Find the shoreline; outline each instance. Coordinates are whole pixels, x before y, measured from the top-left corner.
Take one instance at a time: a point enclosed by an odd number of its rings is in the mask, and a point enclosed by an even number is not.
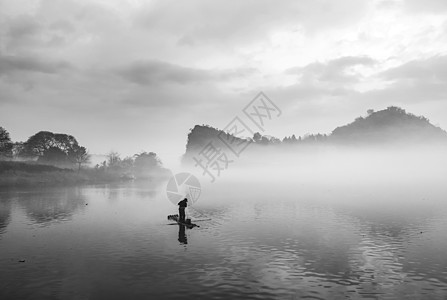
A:
[[[32,163],[7,161],[0,161],[0,188],[14,188],[64,186],[77,186],[86,185],[105,184],[136,181],[162,181],[168,179],[170,171],[166,169],[156,170],[152,171],[150,175],[139,178],[127,175],[123,172],[119,171],[108,171],[98,170],[91,168],[81,169],[80,171],[66,168],[60,168],[55,166]]]

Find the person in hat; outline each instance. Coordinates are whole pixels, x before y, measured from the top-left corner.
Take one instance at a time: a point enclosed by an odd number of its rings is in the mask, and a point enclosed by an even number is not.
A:
[[[187,206],[188,199],[185,197],[182,201],[178,202],[179,210],[179,221],[184,223],[185,221],[185,209]]]

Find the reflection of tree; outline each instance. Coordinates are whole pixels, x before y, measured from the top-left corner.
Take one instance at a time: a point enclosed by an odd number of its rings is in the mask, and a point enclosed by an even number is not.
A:
[[[153,199],[161,192],[165,192],[166,188],[167,180],[157,180],[153,179],[155,180],[138,181],[134,182],[133,185],[133,190],[138,198],[147,199]]]
[[[5,230],[9,223],[10,219],[11,204],[8,198],[5,200],[1,200],[0,203],[0,234],[4,233]]]
[[[67,220],[78,210],[82,209],[85,205],[86,201],[81,189],[77,188],[68,188],[61,190],[51,190],[48,192],[35,193],[31,194],[26,194],[18,199],[19,204],[24,208],[29,219],[36,222],[45,224],[52,221],[63,221]]]

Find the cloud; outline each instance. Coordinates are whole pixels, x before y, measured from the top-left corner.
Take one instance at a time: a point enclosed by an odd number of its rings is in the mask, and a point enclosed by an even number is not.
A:
[[[66,45],[76,40],[76,29],[74,24],[71,20],[57,19],[54,21],[50,18],[33,15],[21,15],[13,17],[5,18],[0,24],[3,28],[0,32],[0,44],[5,52],[13,53],[20,52],[40,52],[44,53],[53,50],[50,48]]]
[[[4,18],[0,24],[3,30],[0,30],[0,44],[4,50],[13,51],[19,48],[29,48],[34,46],[40,42],[41,37],[44,30],[44,26],[34,16],[22,14],[14,17],[10,17]]]
[[[216,81],[224,81],[244,77],[256,71],[251,68],[245,68],[225,70],[209,70],[186,67],[158,60],[146,60],[144,61],[136,61],[124,67],[117,69],[116,73],[125,79],[131,82],[142,85],[152,85],[168,83],[186,84]]]
[[[339,87],[316,86],[307,84],[300,83],[300,84],[291,85],[267,90],[268,95],[272,95],[273,98],[282,100],[287,107],[293,107],[299,104],[308,103],[313,103],[320,106],[322,103],[326,103],[348,98],[358,94],[357,92],[351,89]]]
[[[283,100],[283,105],[293,110],[298,107],[309,104],[320,107],[326,105],[332,106],[353,99],[362,94],[356,88],[356,84],[368,79],[362,73],[355,68],[362,67],[372,67],[379,63],[379,62],[369,57],[363,56],[345,56],[323,62],[314,62],[302,67],[295,67],[284,70],[284,73],[290,75],[297,75],[298,79],[295,83],[276,87],[265,91],[274,98]]]
[[[73,67],[67,62],[63,61],[54,61],[46,59],[29,56],[3,55],[0,54],[0,76],[9,74],[17,72],[31,72],[36,73],[55,74]]]
[[[351,68],[358,66],[371,66],[377,63],[374,59],[364,56],[345,56],[322,63],[320,62],[315,62],[302,67],[298,67],[290,68],[285,71],[286,74],[296,74],[300,76],[301,81],[311,83],[325,82],[334,83],[349,83],[358,82],[362,76],[359,72]]]
[[[412,82],[402,81],[398,81],[382,89],[377,89],[369,91],[359,96],[359,100],[369,101],[372,103],[384,103],[388,105],[399,104],[404,106],[413,103],[425,103],[446,101],[447,95],[447,86],[443,83],[438,82],[420,81]]]
[[[36,35],[40,31],[42,27],[40,23],[36,21],[33,17],[26,15],[21,15],[12,19],[9,24],[8,33],[10,37],[15,38],[22,38],[31,36]]]
[[[63,33],[66,34],[72,33],[76,31],[75,27],[74,27],[73,23],[67,20],[59,20],[54,22],[49,25],[49,28],[55,31],[58,31]]]
[[[446,100],[447,96],[447,56],[435,56],[425,59],[416,59],[378,73],[374,73],[363,76],[355,73],[346,74],[345,70],[357,65],[370,67],[377,66],[382,69],[385,62],[381,63],[369,57],[343,57],[322,63],[317,62],[301,67],[297,67],[286,70],[286,73],[300,75],[301,80],[295,84],[272,91],[280,97],[291,100],[291,104],[299,102],[327,103],[334,100],[346,102],[359,101],[369,105],[380,104],[387,106],[395,104],[402,105],[413,103],[420,103]],[[377,82],[378,84],[364,91],[357,90],[355,85],[349,84],[360,82]]]
[[[447,55],[445,56],[436,56],[425,59],[415,60],[406,63],[402,65],[388,70],[383,72],[379,76],[387,80],[414,80],[426,82],[440,82],[444,83],[447,82]]]
[[[382,88],[369,91],[363,94],[362,98],[366,100],[392,104],[393,103],[402,103],[400,104],[417,103],[443,101],[447,100],[447,85],[444,83],[447,82],[447,56],[435,56],[425,59],[418,59],[407,62],[401,65],[384,71],[376,75],[376,77],[388,83]]]
[[[187,83],[204,81],[208,79],[208,75],[206,71],[202,70],[184,67],[169,63],[155,60],[143,61],[135,62],[121,69],[117,73],[127,80],[139,84],[157,84],[165,82],[171,82],[183,84]]]
[[[442,14],[446,12],[447,10],[447,1],[443,0],[426,0],[422,1],[418,0],[404,0],[404,4],[409,11],[419,13],[427,13]]]
[[[344,0],[335,2],[327,0],[317,1],[311,0],[301,1],[287,0],[279,3],[273,0],[243,1],[212,1],[202,0],[182,1],[165,0],[161,1],[154,1],[136,17],[136,23],[151,31],[161,31],[177,37],[181,43],[188,42],[188,43],[210,41],[220,42],[231,41],[246,42],[265,37],[274,30],[286,28],[291,31],[301,27],[310,33],[323,29],[335,28],[349,24],[358,20],[366,10],[367,1],[361,0]]]

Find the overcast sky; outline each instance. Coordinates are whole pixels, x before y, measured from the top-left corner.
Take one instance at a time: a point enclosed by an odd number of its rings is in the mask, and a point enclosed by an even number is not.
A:
[[[266,134],[282,137],[293,134],[330,133],[335,127],[350,122],[370,108],[377,110],[396,105],[418,115],[425,115],[435,124],[447,129],[447,0],[380,0],[287,0],[283,1],[265,0],[212,1],[206,0],[175,1],[111,0],[0,0],[0,126],[6,127],[14,141],[23,141],[40,130],[72,134],[93,153],[106,153],[113,149],[124,156],[143,151],[154,151],[167,161],[184,153],[187,132],[196,124],[206,124],[223,129],[258,92],[262,91],[280,107],[283,113],[280,118],[266,125]]]

